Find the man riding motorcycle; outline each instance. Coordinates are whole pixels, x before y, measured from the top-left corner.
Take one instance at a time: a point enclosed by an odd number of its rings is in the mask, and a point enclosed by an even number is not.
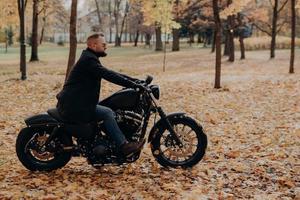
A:
[[[107,55],[105,51],[107,49],[104,36],[103,34],[93,34],[87,38],[87,48],[82,53],[79,59],[70,73],[61,91],[57,95],[58,102],[57,107],[59,113],[67,122],[76,123],[87,123],[91,121],[98,121],[103,120],[107,133],[116,143],[123,155],[128,156],[139,151],[142,147],[145,141],[137,142],[128,142],[118,126],[118,125],[115,119],[114,112],[109,108],[104,106],[98,105],[101,86],[101,80],[102,78],[108,81],[121,86],[129,88],[138,88],[142,89],[142,86],[135,83],[136,80],[128,76],[115,72],[104,67],[99,60],[99,57],[104,57]]]

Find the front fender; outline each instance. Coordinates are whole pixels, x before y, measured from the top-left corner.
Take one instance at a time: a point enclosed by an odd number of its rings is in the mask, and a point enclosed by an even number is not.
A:
[[[155,123],[150,132],[148,139],[148,143],[150,143],[155,137],[157,133],[161,130],[165,128],[165,124],[164,124],[162,119],[161,119]],[[179,113],[172,113],[168,115],[167,116],[166,118],[171,121],[174,119],[183,117],[184,115],[185,117],[185,113],[181,112],[177,112]]]

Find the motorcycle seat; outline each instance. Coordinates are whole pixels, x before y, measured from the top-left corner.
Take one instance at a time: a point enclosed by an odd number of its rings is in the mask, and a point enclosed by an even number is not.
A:
[[[47,113],[52,117],[59,122],[65,122],[65,121],[59,113],[57,109],[58,108],[54,108],[47,110]]]
[[[90,139],[93,135],[93,125],[89,123],[76,123],[67,121],[61,116],[56,108],[53,108],[46,111],[52,117],[59,122],[64,123],[65,130],[66,130],[71,133],[74,137],[81,138]]]

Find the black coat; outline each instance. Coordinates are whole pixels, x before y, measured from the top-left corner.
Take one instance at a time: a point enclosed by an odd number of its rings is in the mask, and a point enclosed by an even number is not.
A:
[[[98,58],[94,52],[89,49],[87,49],[82,52],[81,56],[70,73],[69,77],[64,85],[62,90],[56,95],[58,100],[57,107],[59,112],[66,121],[81,123],[89,122],[93,120],[95,116],[95,108],[99,101],[100,92],[101,84],[101,79],[103,78],[108,81],[124,87],[134,88],[136,85],[130,77],[121,74],[110,70],[102,66]]]

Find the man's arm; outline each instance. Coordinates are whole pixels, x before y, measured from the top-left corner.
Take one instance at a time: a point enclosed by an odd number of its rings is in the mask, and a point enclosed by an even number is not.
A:
[[[130,80],[134,82],[139,81],[139,79],[133,78],[127,75],[117,72],[114,73],[117,73],[121,76]]]
[[[137,85],[131,78],[127,76],[116,72],[108,69],[103,66],[95,61],[91,61],[93,62],[91,64],[87,66],[87,70],[96,78],[98,79],[102,78],[108,81],[121,86],[129,88],[133,88],[137,87]]]

